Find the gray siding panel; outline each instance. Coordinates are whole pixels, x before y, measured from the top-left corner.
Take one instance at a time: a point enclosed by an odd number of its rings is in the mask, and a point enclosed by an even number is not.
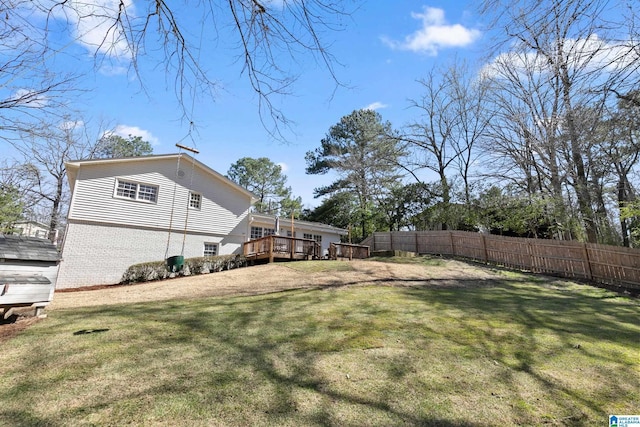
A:
[[[226,235],[237,231],[238,224],[244,221],[249,209],[250,201],[246,196],[224,182],[197,168],[192,170],[190,161],[182,163],[180,169],[185,172],[184,176],[175,180],[176,162],[169,159],[157,159],[132,163],[122,163],[94,165],[90,167],[82,167],[76,181],[74,198],[69,215],[69,219],[145,227],[168,229],[170,224],[172,229],[179,230],[184,229],[186,220],[188,229],[192,232],[212,233]],[[114,196],[116,182],[118,178],[140,183],[158,186],[157,204],[119,198]],[[202,194],[202,205],[200,210],[188,208],[189,190]]]

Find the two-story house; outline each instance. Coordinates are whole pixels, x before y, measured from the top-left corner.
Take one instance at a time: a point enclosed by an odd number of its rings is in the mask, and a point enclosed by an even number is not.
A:
[[[241,253],[243,244],[261,229],[269,228],[268,217],[251,215],[251,207],[255,199],[254,195],[188,154],[181,153],[140,157],[70,161],[66,163],[69,184],[72,194],[62,252],[62,258],[56,287],[60,289],[93,285],[118,283],[129,266],[138,263],[163,260],[170,256],[183,255],[187,258],[192,257]],[[346,231],[321,224],[305,223],[305,233],[312,236],[321,236],[323,247],[333,241],[337,242]]]

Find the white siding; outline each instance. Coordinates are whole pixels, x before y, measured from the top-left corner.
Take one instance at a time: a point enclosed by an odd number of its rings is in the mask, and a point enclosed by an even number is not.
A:
[[[134,162],[99,164],[81,166],[75,185],[72,203],[68,219],[151,228],[168,229],[171,222],[172,229],[184,229],[188,214],[187,229],[192,232],[211,233],[226,235],[237,231],[237,225],[244,220],[248,212],[250,201],[248,197],[226,183],[197,167],[192,171],[192,166],[188,159],[182,159],[180,167],[185,173],[183,177],[174,180],[176,172],[176,160],[160,158]],[[157,204],[119,198],[114,196],[114,189],[118,178],[134,182],[158,186]],[[188,209],[189,191],[201,193],[203,197],[201,210]]]
[[[16,234],[24,236],[42,238],[47,238],[49,234],[49,230],[46,228],[34,222],[22,222],[15,224]]]
[[[168,232],[151,229],[143,229],[131,227],[69,222],[67,227],[62,260],[56,286],[58,289],[107,284],[118,284],[128,266],[139,263],[164,260],[167,247]],[[237,225],[230,236],[207,235],[188,233],[186,236],[184,254],[185,258],[203,256],[204,243],[219,243],[219,254],[224,255],[240,252],[244,237],[238,229],[246,229],[246,222]],[[179,255],[182,249],[183,233],[179,231],[171,234],[168,256]]]

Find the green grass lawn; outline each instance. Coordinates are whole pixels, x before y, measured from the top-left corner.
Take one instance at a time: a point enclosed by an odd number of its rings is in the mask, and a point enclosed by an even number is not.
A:
[[[323,290],[301,290],[259,296],[164,302],[58,311],[4,344],[0,368],[0,425],[22,426],[99,425],[243,426],[256,425],[380,426],[409,425],[468,426],[501,425],[607,425],[609,414],[640,414],[640,303],[600,289],[512,273],[489,285],[445,288],[358,287]]]

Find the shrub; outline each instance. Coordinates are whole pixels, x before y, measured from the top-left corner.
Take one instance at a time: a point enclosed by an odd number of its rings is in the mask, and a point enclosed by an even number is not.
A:
[[[198,274],[203,274],[238,268],[246,266],[246,259],[244,256],[236,255],[221,255],[223,256],[204,257],[200,257],[185,259],[185,265],[183,271],[182,270],[183,275]]]
[[[247,265],[246,257],[239,255],[220,255],[222,256],[185,258],[183,269],[176,273],[172,273],[167,270],[165,261],[148,262],[132,265],[125,272],[120,282],[122,284],[127,284],[165,279],[174,277],[204,274],[243,267]]]

